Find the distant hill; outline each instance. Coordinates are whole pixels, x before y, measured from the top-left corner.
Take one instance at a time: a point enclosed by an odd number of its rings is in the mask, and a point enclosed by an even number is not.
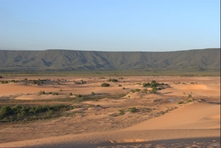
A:
[[[183,51],[161,52],[112,52],[90,51],[59,50],[32,51],[22,51],[0,50],[0,71],[16,71],[29,70],[29,71],[36,70],[45,70],[43,71],[52,70],[78,71],[81,70],[141,70],[139,69],[146,70],[170,70],[185,71],[183,70],[192,71],[204,71],[213,70],[217,71],[220,70],[220,47],[215,49],[209,49],[189,50]]]

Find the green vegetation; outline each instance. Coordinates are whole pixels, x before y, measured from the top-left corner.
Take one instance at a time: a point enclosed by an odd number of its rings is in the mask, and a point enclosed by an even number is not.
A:
[[[128,109],[131,113],[133,113],[137,111],[136,107],[133,107]]]
[[[192,95],[190,93],[188,96],[188,99],[192,98]]]
[[[156,94],[157,90],[158,89],[154,86],[153,85],[151,92],[152,93]]]
[[[107,83],[103,83],[102,82],[101,87],[109,87],[111,85]]]
[[[50,105],[39,106],[41,105],[35,106],[30,106],[18,105],[10,106],[6,105],[4,106],[0,106],[0,122],[4,122],[23,121],[27,121],[43,119],[47,119],[61,116],[64,111],[67,111],[73,109],[73,107],[69,105],[54,105],[48,106]]]
[[[134,89],[136,90],[132,89],[131,90],[132,93],[139,92],[140,92],[140,89]]]
[[[78,94],[77,97],[81,98],[83,96],[80,94]]]
[[[58,95],[58,93],[57,92],[53,92],[53,95]]]
[[[94,96],[96,94],[93,92],[91,92],[91,95]]]
[[[192,99],[188,99],[187,103],[188,102],[192,102],[193,100]]]
[[[185,104],[183,103],[185,102],[182,101],[178,102],[178,104]]]
[[[119,110],[119,115],[124,115],[125,114],[124,110]]]
[[[40,91],[39,94],[41,95],[46,94],[45,91]]]
[[[6,81],[1,81],[1,84],[8,84],[10,82]]]
[[[118,80],[114,78],[111,78],[107,81],[110,82],[118,82]]]
[[[143,83],[143,87],[146,87],[150,86],[150,83]]]
[[[74,95],[70,92],[69,95],[70,96]]]
[[[143,83],[143,87],[149,87],[153,89],[149,92],[151,93],[155,93],[153,94],[157,93],[157,90],[160,90],[166,88],[164,87],[169,87],[169,85],[168,84],[160,83],[159,83],[154,80],[152,80],[151,83]],[[144,91],[147,93],[147,90]]]

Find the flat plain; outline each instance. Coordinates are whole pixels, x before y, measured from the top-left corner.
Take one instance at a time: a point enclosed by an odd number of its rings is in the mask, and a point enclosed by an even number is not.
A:
[[[195,76],[191,77],[169,76],[6,76],[0,79],[0,105],[1,109],[0,132],[0,147],[104,147],[195,147],[220,147],[220,77],[205,77]],[[8,113],[3,113],[3,108],[7,108],[12,112]],[[41,107],[48,107],[40,112],[35,111]],[[16,110],[18,108],[23,108],[23,112]],[[101,85],[105,83],[111,86]],[[152,89],[155,84],[155,90]]]

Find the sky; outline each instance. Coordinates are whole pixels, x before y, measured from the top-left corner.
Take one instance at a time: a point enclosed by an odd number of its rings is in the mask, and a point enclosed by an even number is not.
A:
[[[58,49],[78,50],[109,51],[171,51],[210,48],[220,48],[220,0],[0,0],[0,49],[5,50],[35,50]]]

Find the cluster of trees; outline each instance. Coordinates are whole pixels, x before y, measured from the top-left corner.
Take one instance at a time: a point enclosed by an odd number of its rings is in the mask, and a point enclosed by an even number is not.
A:
[[[22,105],[9,106],[5,105],[7,106],[1,106],[0,109],[0,122],[5,122],[23,120],[31,120],[36,119],[47,118],[54,117],[51,115],[58,113],[62,111],[64,111],[68,110],[73,109],[73,107],[69,105],[55,105],[51,106],[47,105],[43,106],[20,106]]]
[[[152,88],[151,93],[156,93],[157,91],[157,89],[162,89],[161,87],[159,88],[158,87],[166,84],[162,83],[158,83],[154,80],[152,80],[151,83],[143,83],[143,87],[148,87]]]

